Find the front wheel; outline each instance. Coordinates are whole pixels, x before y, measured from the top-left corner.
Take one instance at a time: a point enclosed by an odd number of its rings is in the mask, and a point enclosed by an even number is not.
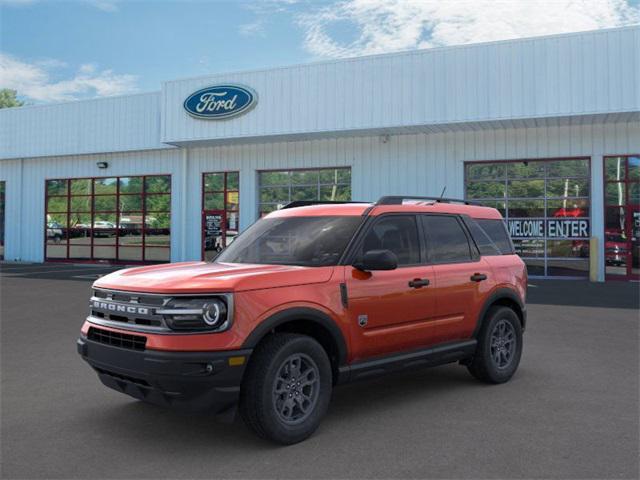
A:
[[[506,382],[513,376],[519,365],[523,347],[522,334],[522,329],[519,317],[511,308],[499,306],[489,310],[481,328],[477,339],[478,343],[476,352],[468,367],[469,372],[478,379],[485,382],[497,384]]]
[[[293,444],[308,438],[317,428],[328,408],[332,389],[332,372],[329,359],[321,345],[312,338],[304,335],[285,333],[271,335],[259,345],[252,356],[242,386],[240,400],[240,413],[247,426],[260,436],[282,444]]]

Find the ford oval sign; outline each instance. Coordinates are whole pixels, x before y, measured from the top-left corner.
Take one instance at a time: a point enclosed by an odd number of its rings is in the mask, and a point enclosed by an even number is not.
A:
[[[193,117],[205,119],[225,119],[239,115],[248,111],[257,103],[257,95],[253,90],[245,86],[235,85],[215,85],[197,91],[190,95],[184,102],[184,108]]]

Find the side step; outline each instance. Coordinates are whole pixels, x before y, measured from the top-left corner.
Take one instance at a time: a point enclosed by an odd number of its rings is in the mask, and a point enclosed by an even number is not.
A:
[[[412,368],[431,367],[462,360],[473,355],[476,349],[477,341],[473,339],[443,344],[406,353],[396,354],[357,362],[339,368],[338,384],[346,383],[369,378],[380,375]]]

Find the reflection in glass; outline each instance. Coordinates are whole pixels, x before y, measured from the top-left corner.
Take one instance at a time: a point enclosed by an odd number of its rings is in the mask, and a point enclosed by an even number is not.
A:
[[[204,175],[204,189],[206,192],[217,191],[224,191],[224,173],[211,173]]]
[[[58,244],[48,242],[46,246],[46,258],[62,259],[67,258],[67,246],[66,242],[64,243],[56,243]]]
[[[92,193],[91,188],[91,179],[72,179],[70,182],[70,195],[89,195]]]
[[[508,200],[508,213],[509,217],[531,218],[532,217],[544,217],[545,215],[544,200]]]
[[[500,198],[505,196],[505,182],[471,182],[467,184],[467,197],[471,199],[492,198]]]
[[[155,194],[153,195],[147,195],[145,199],[146,212],[168,211],[170,210],[171,194]]]
[[[104,212],[108,211],[111,212],[116,211],[117,199],[115,195],[104,195],[99,196],[94,196],[94,211],[99,212]]]
[[[69,258],[74,259],[91,259],[91,246],[74,245],[70,245],[69,250]],[[65,254],[66,257],[66,251]]]
[[[119,184],[120,194],[135,193],[142,193],[143,181],[142,177],[120,177]]]
[[[590,195],[590,183],[588,179],[560,179],[556,180],[547,180],[547,197],[585,197]]]
[[[589,177],[589,159],[577,159],[575,160],[560,160],[547,162],[547,177]]]
[[[119,198],[119,210],[124,212],[141,211],[143,210],[143,201],[141,195],[123,195],[121,194]]]
[[[93,254],[94,258],[99,259],[107,259],[116,260],[116,246],[110,246],[94,245]]]
[[[569,217],[573,218],[582,217],[589,217],[590,213],[589,199],[568,199],[564,200],[547,200],[547,217],[562,218]]]
[[[147,176],[145,179],[145,191],[147,194],[152,193],[169,193],[171,190],[171,176]]]
[[[228,172],[227,175],[227,190],[239,190],[239,172]]]
[[[527,272],[530,277],[543,276],[545,275],[544,259],[523,259],[525,263],[527,268]]]
[[[545,174],[545,162],[537,161],[526,161],[524,162],[513,162],[507,164],[507,174],[508,178],[544,178]]]
[[[628,180],[635,181],[640,181],[640,157],[636,156],[628,157]]]
[[[589,240],[547,240],[547,257],[566,257],[589,258]]]
[[[118,255],[120,260],[131,261],[142,261],[142,256],[143,252],[142,247],[124,247],[120,246],[118,251]]]
[[[303,170],[297,171],[291,171],[291,184],[296,185],[317,185],[319,180],[319,174],[318,170],[309,170],[311,171]],[[333,181],[333,178],[329,177],[328,181]]]
[[[158,262],[170,262],[170,249],[166,248],[146,247],[145,250],[145,261]]]
[[[612,183],[607,183],[605,192],[606,198],[606,203],[610,205],[626,205],[625,196],[625,183],[621,182],[614,182]]]
[[[91,196],[82,196],[78,197],[70,197],[70,212],[91,212]]]
[[[513,180],[508,182],[507,196],[517,198],[531,198],[544,197],[545,187],[545,180]]]
[[[206,193],[204,196],[204,206],[205,210],[220,210],[224,209],[224,193]]]
[[[480,180],[501,179],[505,179],[506,164],[486,163],[476,163],[474,164],[468,164],[466,172],[467,180]]]
[[[117,194],[117,178],[99,178],[94,180],[94,194]]]
[[[620,181],[625,179],[625,157],[611,157],[609,158],[605,158],[605,178],[610,181]]]
[[[68,197],[49,197],[47,200],[47,212],[66,212],[68,208]]]
[[[547,262],[547,275],[552,276],[579,277],[587,277],[589,273],[589,260],[565,260],[549,259]]]
[[[64,195],[66,196],[68,192],[67,187],[68,183],[67,180],[47,180],[46,185],[47,195]]]

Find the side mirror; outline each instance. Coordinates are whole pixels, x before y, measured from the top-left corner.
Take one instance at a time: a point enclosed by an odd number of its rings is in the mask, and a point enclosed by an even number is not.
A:
[[[365,252],[363,256],[358,261],[353,264],[353,267],[363,271],[388,270],[393,270],[397,268],[398,264],[397,256],[389,250],[381,249],[377,250],[372,250]]]

